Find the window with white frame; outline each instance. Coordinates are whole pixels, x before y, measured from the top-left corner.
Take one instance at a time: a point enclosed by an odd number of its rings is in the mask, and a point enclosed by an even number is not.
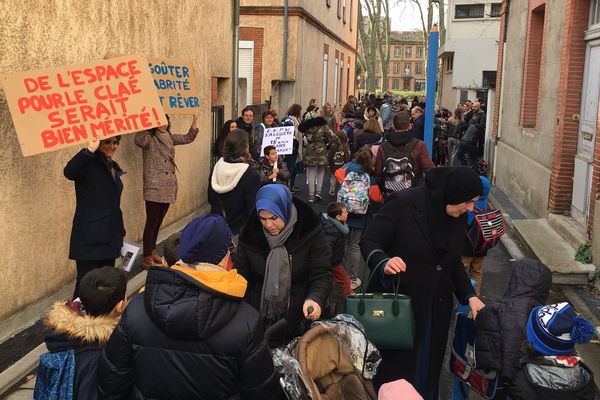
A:
[[[592,0],[590,1],[589,22],[589,27],[594,26],[592,25],[600,24],[600,0]]]
[[[324,52],[323,57],[323,66],[322,87],[322,104],[325,104],[327,101],[327,97],[328,67],[328,54]]]
[[[401,56],[401,47],[394,47],[394,57],[396,58],[400,58]]]

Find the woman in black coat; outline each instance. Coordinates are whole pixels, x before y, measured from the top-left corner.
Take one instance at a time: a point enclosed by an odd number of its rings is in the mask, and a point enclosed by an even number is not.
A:
[[[460,258],[466,223],[466,212],[473,209],[473,203],[482,192],[482,182],[471,168],[462,167],[458,168],[437,168],[427,173],[424,185],[395,193],[388,197],[382,207],[368,226],[360,244],[362,254],[366,258],[375,250],[383,250],[371,256],[369,268],[373,268],[385,259],[389,259],[380,275],[387,285],[392,282],[391,276],[400,273],[400,292],[411,297],[416,326],[415,342],[412,350],[403,351],[393,350],[381,350],[383,360],[375,379],[376,385],[402,378],[409,380],[426,400],[437,399],[439,377],[445,353],[448,332],[453,306],[453,293],[461,304],[469,304],[474,317],[484,305],[475,295]]]
[[[66,178],[75,182],[76,206],[71,233],[69,258],[76,261],[77,273],[75,290],[72,298],[77,298],[81,278],[92,269],[104,266],[114,266],[115,260],[120,254],[125,234],[122,213],[120,207],[120,199],[123,188],[121,176],[125,173],[112,158],[120,142],[120,135],[101,141],[97,138],[92,139],[87,147],[78,152],[67,164],[64,169],[64,174]]]
[[[218,160],[209,178],[208,195],[208,201],[211,206],[211,213],[221,215],[226,219],[227,223],[234,234],[234,241],[237,242],[237,237],[254,208],[256,194],[261,185],[259,172],[245,161],[249,158],[249,152],[248,135],[242,129],[235,129],[226,136],[223,149],[224,156]]]
[[[237,250],[234,256],[234,265],[242,276],[248,281],[248,289],[244,299],[259,311],[265,322],[265,328],[283,318],[287,320],[286,329],[281,335],[273,334],[272,342],[285,343],[294,337],[303,333],[303,319],[319,319],[332,286],[330,268],[330,251],[321,228],[319,219],[310,206],[298,199],[293,199],[290,190],[284,185],[274,184],[262,187],[257,194],[256,207],[240,236]]]

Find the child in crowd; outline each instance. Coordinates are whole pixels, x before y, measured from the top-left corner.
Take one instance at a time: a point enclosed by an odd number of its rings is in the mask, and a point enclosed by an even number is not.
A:
[[[283,158],[278,156],[277,149],[271,145],[264,148],[264,156],[260,161],[259,165],[260,167],[259,171],[260,171],[261,184],[264,185],[270,183],[279,183],[287,186],[290,175],[288,171],[286,163]]]
[[[351,232],[346,236],[345,251],[345,267],[351,279],[353,289],[358,288],[362,283],[360,277],[364,276],[365,268],[358,244],[367,225],[369,216],[375,212],[379,204],[383,202],[383,198],[374,174],[374,163],[372,152],[366,146],[357,151],[353,160],[339,168],[334,174],[341,185],[336,199],[346,206],[348,213],[348,225]]]
[[[533,309],[546,303],[552,282],[552,274],[548,267],[538,260],[522,259],[512,263],[512,268],[507,288],[502,298],[497,301],[486,302],[486,307],[480,310],[475,321],[476,327],[476,341],[475,356],[478,368],[493,369],[499,372],[506,387],[512,383],[520,369],[520,360],[522,356],[520,346],[526,338],[526,328],[530,314]]]
[[[343,165],[351,160],[350,148],[348,144],[348,137],[344,131],[337,131],[335,135],[339,138],[339,143],[333,143],[329,152],[328,161],[331,174],[329,190],[329,195],[333,198],[336,194],[337,181],[334,173]]]
[[[78,299],[64,303],[55,303],[45,321],[50,330],[44,339],[49,352],[41,356],[34,393],[34,399],[62,398],[85,399],[98,399],[96,379],[97,362],[115,327],[126,304],[126,291],[127,281],[124,271],[107,266],[90,271],[81,280]]]
[[[521,361],[521,368],[512,383],[507,389],[507,394],[514,400],[538,400],[567,399],[590,400],[594,399],[595,384],[592,371],[585,365],[577,354],[574,347],[575,343],[586,344],[591,340],[594,334],[594,326],[584,318],[577,315],[569,303],[561,303],[537,307],[532,310],[527,321],[527,340],[524,344],[522,350],[525,356]]]
[[[475,253],[472,245],[468,237],[465,237],[463,244],[463,249],[461,259],[468,276],[476,282],[476,294],[479,298],[480,293],[483,273],[483,263],[487,253],[487,249],[480,253]],[[483,193],[475,203],[476,210],[485,211],[488,209],[487,199],[491,188],[491,183],[486,177],[480,176],[483,186]],[[474,222],[475,211],[468,211],[468,222],[467,233]]]
[[[331,260],[331,269],[334,279],[341,288],[344,296],[352,295],[351,281],[343,266],[343,262],[345,250],[345,237],[349,232],[349,228],[346,222],[348,215],[346,206],[340,202],[330,202],[327,207],[327,211],[321,214],[321,224],[332,255]]]

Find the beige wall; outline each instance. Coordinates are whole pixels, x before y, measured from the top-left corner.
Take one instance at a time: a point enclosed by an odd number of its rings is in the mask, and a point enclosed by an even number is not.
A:
[[[288,19],[287,70],[287,79],[295,80],[293,101],[306,107],[311,98],[317,98],[322,105],[323,49],[326,43],[329,47],[328,76],[328,101],[333,104],[335,56],[336,50],[344,54],[343,93],[353,94],[355,79],[355,50],[357,35],[356,21],[358,1],[354,1],[352,17],[347,9],[346,23],[337,18],[337,1],[332,1],[332,7],[327,7],[324,2],[309,0],[290,0],[289,7],[301,7],[308,13],[317,19],[343,41],[350,45],[351,50],[325,33],[305,18],[298,15],[290,15]],[[272,81],[282,79],[283,15],[244,15],[243,10],[240,20],[240,27],[264,28],[264,41],[262,55],[261,102],[271,95]],[[282,10],[282,2],[273,0],[260,1],[254,0],[241,0],[241,6],[272,7]],[[281,116],[291,103],[279,106]],[[351,57],[350,69],[347,68],[348,55]],[[350,73],[349,88],[347,89],[347,77]],[[352,30],[350,30],[350,18],[352,18]]]
[[[110,53],[131,54],[135,53],[192,60],[194,65],[202,109],[199,121],[200,134],[193,144],[178,147],[176,158],[179,170],[179,196],[167,214],[165,225],[193,212],[206,201],[206,188],[209,170],[208,160],[211,121],[210,102],[211,76],[232,76],[231,2],[119,0],[108,2],[58,0],[46,3],[41,9],[38,2],[30,0],[6,0],[0,10],[0,74],[31,69],[81,63],[103,58]],[[0,205],[0,241],[3,245],[3,259],[0,265],[0,320],[10,315],[54,291],[74,277],[74,262],[67,260],[70,231],[75,202],[73,183],[63,177],[63,166],[79,149],[74,147],[60,151],[24,158],[21,153],[3,92],[0,91]],[[125,170],[122,206],[128,240],[140,241],[145,217],[142,190],[141,152],[133,143],[133,135],[126,135],[114,157]],[[192,117],[173,117],[173,132],[187,132]],[[231,88],[219,94],[229,118]]]
[[[564,15],[564,7],[558,3],[548,3],[546,7],[547,19],[547,27],[542,60],[543,67],[540,82],[541,97],[539,109],[541,116],[539,127],[532,129],[519,127],[521,106],[528,8],[527,2],[515,2],[509,17],[504,62],[504,72],[499,130],[499,142],[496,163],[496,184],[523,208],[534,216],[543,217],[547,213],[549,188],[556,121],[555,112],[557,108],[557,78],[560,74],[562,38]]]

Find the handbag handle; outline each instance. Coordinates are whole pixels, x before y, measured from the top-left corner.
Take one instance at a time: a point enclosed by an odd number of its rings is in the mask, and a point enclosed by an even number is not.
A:
[[[390,259],[389,257],[380,261],[374,269],[370,273],[366,283],[362,288],[361,297],[359,301],[358,307],[358,311],[361,316],[366,312],[365,308],[364,301],[366,295],[366,291],[373,278],[377,273],[379,268],[387,263]],[[392,307],[392,312],[396,317],[399,313],[398,295],[400,280],[400,274],[397,274],[396,281],[394,288],[394,297]],[[366,263],[368,269],[369,262],[374,253],[380,252],[385,253],[380,249],[375,249],[368,255]]]

